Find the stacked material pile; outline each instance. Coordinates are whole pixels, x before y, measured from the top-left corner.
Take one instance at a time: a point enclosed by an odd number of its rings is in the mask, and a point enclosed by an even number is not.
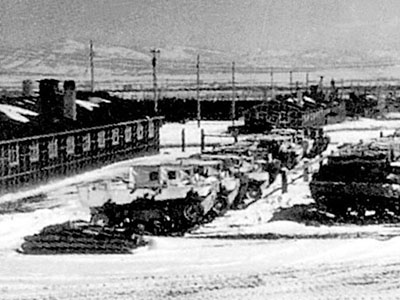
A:
[[[382,211],[388,209],[397,214],[400,213],[400,204],[399,200],[400,194],[399,176],[400,172],[396,163],[390,163],[395,156],[392,150],[393,148],[391,143],[385,143],[381,140],[372,142],[367,144],[362,143],[354,145],[347,145],[341,148],[338,155],[329,156],[327,164],[322,164],[319,172],[313,176],[313,180],[310,184],[311,194],[318,204],[324,205],[331,211],[343,213],[347,211],[355,210],[359,212],[364,212],[370,210]]]
[[[25,254],[114,254],[131,254],[133,249],[146,245],[146,242],[138,235],[133,235],[126,231],[118,231],[114,229],[90,225],[86,222],[80,221],[68,222],[61,224],[53,225],[45,227],[41,232],[32,236],[25,237],[25,241],[21,247],[21,252]]]

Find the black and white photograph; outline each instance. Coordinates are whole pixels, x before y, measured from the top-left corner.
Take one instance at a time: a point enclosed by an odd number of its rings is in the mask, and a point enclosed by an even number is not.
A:
[[[0,300],[7,300],[256,299],[400,299],[400,2],[395,0],[27,0],[0,0]]]

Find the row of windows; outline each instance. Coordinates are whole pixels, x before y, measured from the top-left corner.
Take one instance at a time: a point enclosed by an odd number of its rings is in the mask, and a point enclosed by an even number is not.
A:
[[[6,152],[1,156],[6,157],[8,156],[9,166],[19,166],[20,147],[17,143],[9,145],[8,149],[2,150]],[[38,141],[33,141],[29,146],[29,161],[33,163],[40,161],[40,150]],[[54,159],[58,157],[58,142],[55,137],[47,142],[48,159]],[[72,135],[66,137],[66,155],[74,155],[76,151],[76,137]],[[92,148],[92,141],[93,135],[89,132],[82,136],[82,152],[89,152]],[[96,139],[97,147],[103,150],[106,146],[106,130],[102,130],[97,132]],[[111,145],[116,146],[120,144],[120,128],[113,128],[111,131]],[[123,132],[123,136],[125,143],[132,143],[132,126],[126,126]],[[144,126],[139,123],[136,127],[136,138],[139,142],[144,139]],[[148,128],[148,138],[154,138],[154,124],[150,120]]]

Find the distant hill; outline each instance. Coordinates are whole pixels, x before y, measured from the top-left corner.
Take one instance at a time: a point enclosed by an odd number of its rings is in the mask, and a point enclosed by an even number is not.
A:
[[[382,68],[386,70],[399,65],[400,60],[398,54],[393,51],[371,51],[364,49],[353,51],[323,49],[294,52],[285,50],[273,50],[265,52],[250,51],[246,53],[225,52],[191,47],[174,46],[160,49],[158,64],[159,73],[177,76],[184,75],[194,76],[196,69],[196,56],[200,54],[202,73],[214,74],[219,73],[230,73],[232,60],[236,62],[236,69],[238,73],[247,74],[259,73],[268,74],[273,66],[275,72],[302,71],[324,70],[349,69],[372,68],[377,71],[370,72],[367,76],[396,76],[397,72],[382,73]],[[20,48],[11,48],[4,46],[0,46],[0,86],[20,86],[21,79],[28,78],[36,80],[46,77],[53,77],[61,80],[68,79],[74,79],[78,81],[89,81],[89,44],[67,39],[63,39],[50,44]],[[151,56],[150,49],[137,47],[133,48],[103,45],[94,43],[95,59],[95,72],[96,80],[100,82],[115,81],[125,82],[137,78],[145,78],[147,83],[151,82]],[[349,73],[328,72],[329,76],[344,76],[347,80]],[[231,80],[226,75],[223,80]],[[359,76],[364,76],[361,71]],[[265,78],[260,80],[265,82]]]

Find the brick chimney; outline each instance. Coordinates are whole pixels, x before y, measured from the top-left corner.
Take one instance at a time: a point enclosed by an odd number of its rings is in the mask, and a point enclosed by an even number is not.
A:
[[[76,104],[76,89],[75,82],[72,80],[68,81],[65,81],[64,84],[63,108],[63,114],[64,118],[76,121],[77,117]]]

